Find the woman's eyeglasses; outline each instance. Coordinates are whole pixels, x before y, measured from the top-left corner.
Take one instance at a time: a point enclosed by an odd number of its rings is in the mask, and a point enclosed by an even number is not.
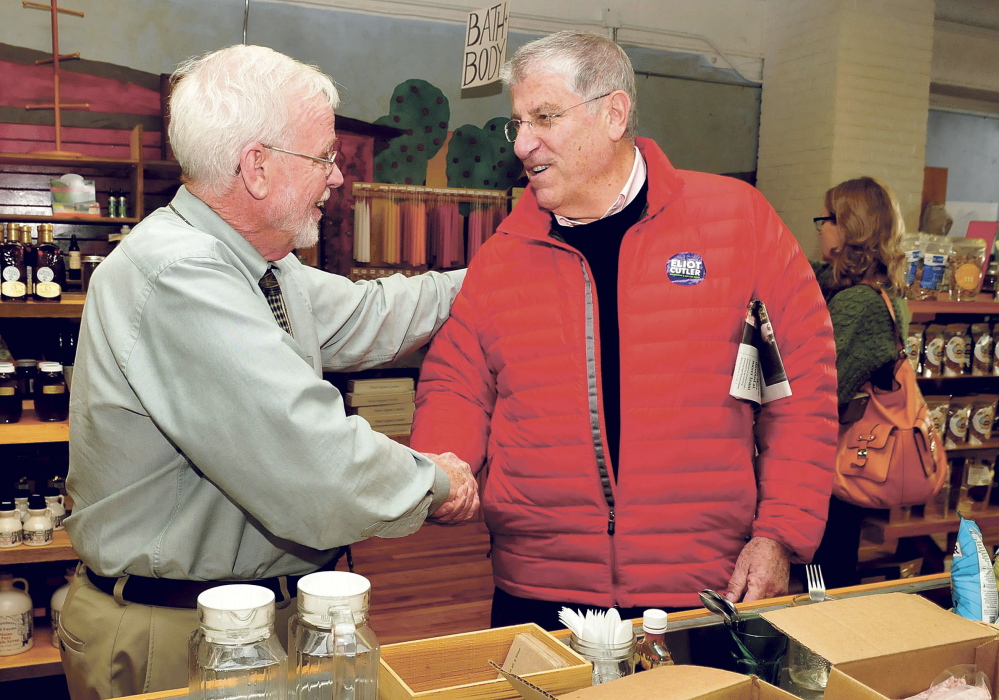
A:
[[[823,226],[825,222],[829,222],[835,225],[836,223],[836,218],[833,214],[829,216],[819,217],[814,217],[813,221],[816,231],[821,232]]]

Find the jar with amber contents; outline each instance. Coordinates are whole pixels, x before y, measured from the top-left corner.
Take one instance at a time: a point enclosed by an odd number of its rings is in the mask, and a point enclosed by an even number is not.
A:
[[[0,362],[0,423],[15,423],[19,421],[22,413],[22,402],[23,396],[20,391],[16,370],[12,362]]]
[[[62,421],[68,419],[69,407],[69,392],[64,378],[61,364],[57,362],[41,362],[38,366],[38,376],[36,380],[35,395],[35,410],[37,417],[40,421]]]

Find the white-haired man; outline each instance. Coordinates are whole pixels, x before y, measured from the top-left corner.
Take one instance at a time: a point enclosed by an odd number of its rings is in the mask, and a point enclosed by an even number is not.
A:
[[[558,628],[561,606],[617,607],[629,618],[641,617],[644,607],[697,607],[700,588],[724,589],[732,600],[766,598],[787,590],[789,559],[808,561],[821,538],[831,486],[836,439],[835,367],[831,323],[810,266],[793,237],[758,191],[741,181],[675,169],[653,141],[635,137],[635,76],[627,54],[606,36],[564,31],[521,46],[504,73],[513,101],[506,133],[531,182],[512,212],[476,255],[449,319],[433,342],[421,374],[412,444],[426,450],[444,444],[483,474],[482,509],[492,537],[493,625],[533,621],[549,629]],[[763,299],[773,317],[794,396],[754,409],[728,395],[747,306],[752,299]]]
[[[63,660],[73,700],[115,697],[184,686],[187,682],[187,639],[196,626],[198,593],[220,583],[250,582],[272,589],[286,620],[298,577],[334,563],[338,548],[371,536],[396,537],[414,533],[428,517],[443,523],[461,522],[473,516],[479,503],[468,466],[451,455],[419,454],[375,432],[360,418],[346,416],[340,393],[322,378],[322,369],[350,370],[385,362],[426,342],[444,321],[463,277],[461,272],[356,283],[300,264],[291,250],[316,244],[322,203],[344,180],[335,162],[337,90],[322,72],[265,47],[233,46],[185,63],[174,73],[169,136],[186,182],[169,205],[149,215],[94,274],[82,322],[71,408],[69,489],[76,506],[66,525],[83,565],[62,611]]]

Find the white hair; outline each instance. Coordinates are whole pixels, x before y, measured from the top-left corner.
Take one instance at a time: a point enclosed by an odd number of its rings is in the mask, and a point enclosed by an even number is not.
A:
[[[634,70],[630,59],[621,47],[605,36],[591,32],[573,31],[561,31],[526,44],[518,49],[513,58],[503,66],[501,77],[507,86],[515,86],[534,72],[550,72],[562,77],[568,89],[588,100],[616,90],[623,90],[631,99],[631,111],[625,136],[633,139],[637,132],[637,101]],[[589,105],[590,110],[598,109],[596,105]]]
[[[306,64],[266,47],[235,45],[184,61],[171,76],[169,140],[184,174],[184,181],[207,187],[217,194],[225,193],[236,174],[241,151],[248,144],[254,142],[277,146],[292,132],[291,124],[302,103],[320,95],[334,110],[339,104],[339,95],[333,81],[316,67]]]

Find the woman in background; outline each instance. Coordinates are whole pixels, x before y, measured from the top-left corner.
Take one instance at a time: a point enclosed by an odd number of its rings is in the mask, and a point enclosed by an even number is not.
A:
[[[887,307],[877,288],[883,289],[892,300],[899,334],[906,336],[910,315],[905,297],[904,256],[901,247],[903,224],[898,203],[889,188],[871,176],[844,181],[826,192],[822,216],[813,219],[820,236],[823,262],[812,263],[831,316],[837,353],[838,395],[841,424],[861,417],[850,415],[850,402],[868,379],[879,388],[892,389],[894,367],[899,357],[896,331]],[[857,569],[861,521],[866,510],[832,496],[826,530],[812,563],[821,564],[827,588],[859,584]]]

